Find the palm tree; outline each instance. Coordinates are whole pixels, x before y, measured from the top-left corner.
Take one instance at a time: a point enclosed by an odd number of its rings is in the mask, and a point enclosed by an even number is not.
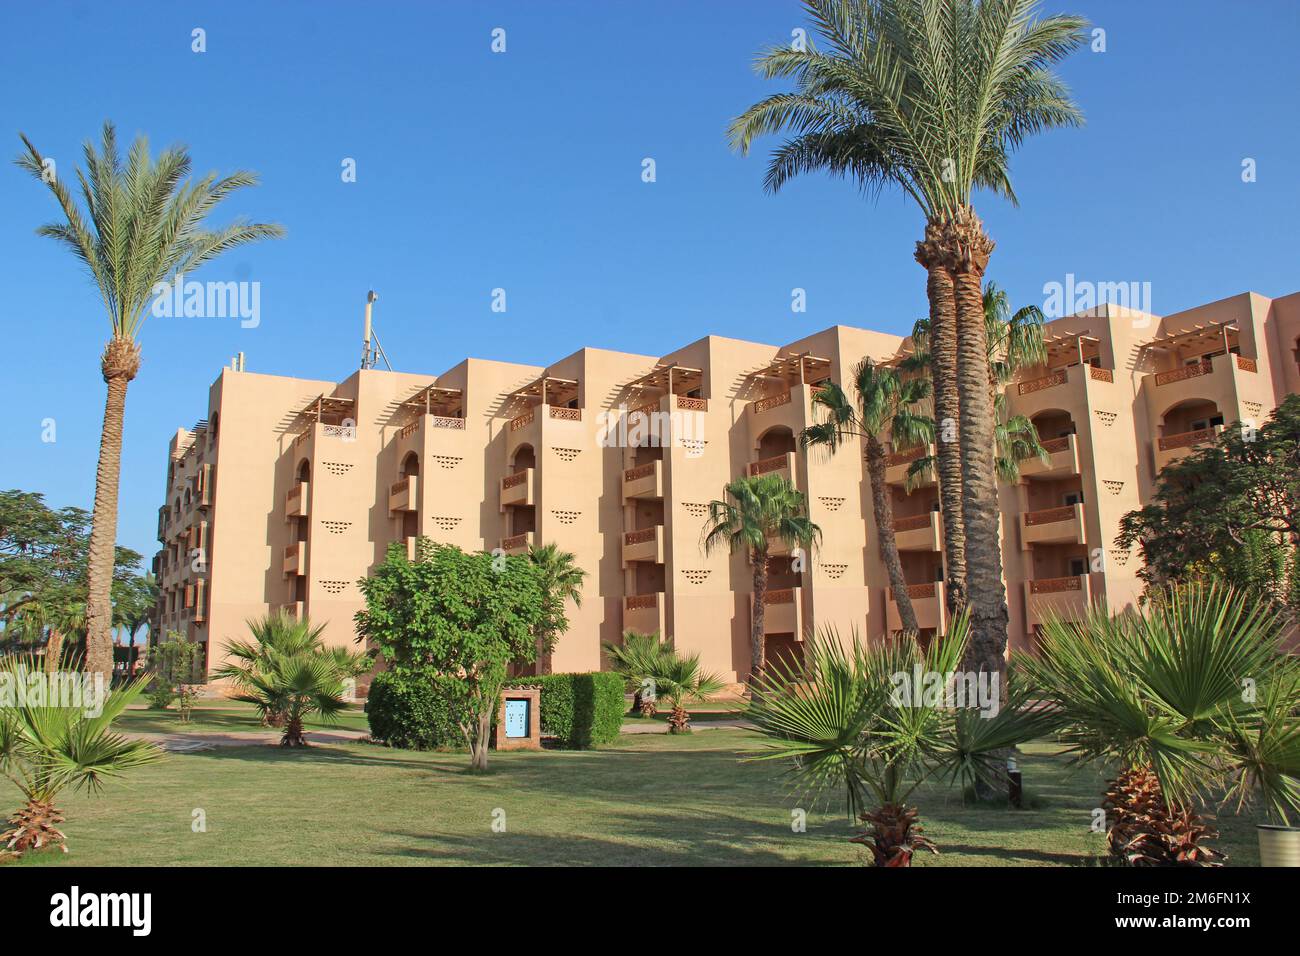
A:
[[[917,245],[914,258],[926,269],[932,341],[940,477],[948,527],[964,533],[965,555],[948,546],[947,593],[954,607],[968,599],[971,610],[971,667],[1002,669],[1008,623],[998,530],[994,412],[988,400],[988,364],[981,284],[993,247],[971,202],[977,186],[1014,200],[1008,157],[1028,136],[1047,129],[1081,125],[1082,115],[1052,68],[1083,42],[1086,20],[1071,15],[1034,19],[1037,0],[803,0],[815,30],[828,49],[769,48],[755,66],[764,78],[792,78],[796,89],[758,101],[730,124],[732,146],[745,153],[763,134],[788,133],[769,161],[765,184],[773,192],[802,172],[823,171],[853,180],[867,193],[895,185],[916,202],[925,217],[924,237]],[[955,423],[959,450],[947,440]]]
[[[826,411],[826,420],[805,428],[800,441],[806,446],[823,446],[833,452],[851,438],[861,438],[866,445],[866,460],[880,555],[885,566],[898,607],[903,630],[915,634],[918,629],[916,617],[907,589],[895,537],[893,513],[886,478],[886,455],[882,437],[889,433],[896,447],[905,447],[930,441],[933,436],[933,421],[913,411],[913,406],[930,396],[929,381],[920,377],[904,377],[895,369],[877,364],[865,357],[856,367],[853,375],[857,404],[856,409],[837,383],[829,383],[813,396],[813,405]]]
[[[245,622],[253,640],[231,640],[225,647],[225,661],[213,674],[213,679],[230,680],[233,689],[245,695],[256,695],[265,680],[272,678],[285,661],[302,656],[316,657],[329,661],[339,682],[366,672],[373,662],[369,655],[340,647],[326,648],[323,639],[324,625],[313,626],[307,619],[298,619],[282,611]],[[288,719],[287,710],[270,707],[261,710],[262,721],[266,726],[283,727]]]
[[[343,681],[333,654],[317,649],[271,657],[264,668],[258,668],[248,676],[245,690],[232,698],[253,704],[267,723],[278,717],[284,729],[281,741],[283,747],[306,746],[302,725],[306,717],[315,714],[327,721],[332,721],[348,706],[343,698]]]
[[[994,282],[988,282],[983,296],[989,363],[989,390],[995,418],[995,468],[1000,481],[1010,484],[1019,480],[1019,462],[1032,457],[1047,458],[1047,453],[1040,443],[1036,427],[1026,415],[1008,416],[1005,389],[1022,369],[1045,363],[1047,356],[1043,334],[1045,319],[1038,306],[1028,305],[1011,314],[1008,297]],[[933,377],[932,355],[929,349],[929,321],[921,318],[914,326],[912,334],[912,353],[899,365],[903,370]],[[907,487],[909,492],[936,467],[935,456],[926,455],[914,460],[908,468]],[[966,544],[962,541],[959,549],[964,553]],[[946,531],[948,537],[955,532]]]
[[[576,566],[576,556],[572,553],[560,550],[557,544],[553,543],[530,548],[529,559],[538,570],[543,590],[546,609],[545,619],[537,630],[537,657],[539,673],[545,674],[550,672],[551,655],[560,635],[568,629],[568,622],[565,612],[565,602],[571,600],[575,607],[581,607],[583,582],[588,572]]]
[[[1300,718],[1295,711],[1300,675],[1295,660],[1281,652],[1282,622],[1276,611],[1225,585],[1196,583],[1159,590],[1144,611],[1111,615],[1101,606],[1079,622],[1051,620],[1044,626],[1039,655],[1026,657],[1023,664],[1040,697],[1055,713],[1076,763],[1100,763],[1115,772],[1106,796],[1109,849],[1115,858],[1136,865],[1213,865],[1220,854],[1204,842],[1216,836],[1197,811],[1211,797],[1260,798],[1283,823],[1300,811]]]
[[[970,792],[978,781],[991,782],[1004,777],[1002,751],[1045,733],[1051,720],[1042,709],[1031,706],[1029,687],[1017,679],[998,708],[998,690],[989,683],[972,700],[967,688],[949,682],[933,689],[904,685],[899,678],[919,674],[952,676],[960,667],[968,636],[967,615],[958,615],[943,639],[931,641],[925,649],[912,639],[862,643],[856,633],[846,642],[833,630],[824,630],[806,639],[802,667],[780,664],[763,676],[746,715],[769,742],[749,759],[784,761],[800,788],[815,800],[829,788],[843,792],[848,817],[868,825],[853,841],[869,847],[875,867],[906,867],[917,850],[938,851],[921,833],[918,810],[908,802],[915,789],[929,779],[944,779]]]
[[[106,694],[100,707],[62,707],[35,700],[35,696],[20,695],[0,710],[0,769],[15,785],[25,800],[25,806],[9,818],[9,829],[0,835],[0,848],[14,854],[57,847],[67,853],[64,835],[58,828],[65,817],[53,803],[66,787],[96,793],[107,779],[121,776],[128,771],[161,758],[163,752],[152,743],[128,739],[112,730],[112,724],[143,690],[144,680],[136,680]],[[40,679],[37,662],[20,654],[0,658],[0,671],[17,686],[31,686],[31,681]]]
[[[725,545],[732,554],[739,552],[747,554],[752,568],[751,665],[749,680],[753,681],[765,666],[764,617],[768,578],[769,545],[774,538],[790,548],[808,549],[820,540],[821,529],[807,517],[804,496],[780,474],[737,478],[725,487],[725,499],[710,502],[704,530],[703,545],[706,555]]]
[[[659,657],[666,653],[672,653],[662,643],[658,634],[643,634],[625,629],[621,646],[606,642],[603,648],[611,663],[613,671],[623,677],[627,687],[634,691],[632,710],[646,717],[652,717],[657,713],[656,702],[657,695],[653,689],[653,681]]]
[[[679,655],[674,649],[667,649],[655,658],[652,678],[655,684],[656,694],[662,696],[670,706],[669,733],[690,733],[690,716],[685,707],[687,703],[704,701],[709,695],[719,692],[725,687],[725,683],[719,675],[701,670],[699,653],[687,656]]]
[[[105,122],[98,149],[88,141],[84,147],[86,170],[76,172],[85,209],[25,135],[21,136],[25,149],[16,163],[50,187],[65,220],[41,226],[36,232],[62,244],[88,268],[108,312],[110,336],[102,355],[101,370],[107,386],[88,558],[87,637],[86,670],[110,675],[112,670],[111,592],[126,389],[140,367],[140,349],[136,339],[157,284],[169,282],[175,276],[191,273],[204,263],[239,245],[284,235],[280,225],[238,221],[221,228],[207,228],[205,219],[227,195],[258,182],[256,174],[242,171],[220,178],[213,172],[197,180],[187,180],[192,161],[184,147],[170,147],[153,159],[145,136],[136,137],[123,163],[113,124]]]

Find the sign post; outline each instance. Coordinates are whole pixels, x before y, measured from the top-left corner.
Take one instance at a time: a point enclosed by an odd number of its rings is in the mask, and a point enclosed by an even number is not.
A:
[[[541,689],[537,687],[516,688],[507,688],[502,692],[496,721],[495,748],[500,751],[528,749],[541,750],[540,719],[540,699]]]

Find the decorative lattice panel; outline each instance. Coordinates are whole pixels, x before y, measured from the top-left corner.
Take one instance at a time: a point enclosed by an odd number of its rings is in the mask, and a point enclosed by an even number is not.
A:
[[[582,513],[578,511],[556,510],[552,510],[552,514],[557,518],[561,524],[568,525],[573,524]]]
[[[320,583],[323,590],[327,593],[333,595],[337,595],[346,589],[348,585],[347,580],[322,580]]]
[[[558,458],[564,462],[572,462],[580,453],[582,449],[561,447],[555,447],[553,450]]]
[[[322,464],[331,475],[338,476],[344,475],[353,468],[353,464],[348,463],[323,461]]]
[[[692,517],[699,518],[703,518],[707,515],[708,507],[706,503],[690,502],[683,502],[683,507]]]
[[[341,521],[325,520],[320,523],[326,530],[333,534],[344,534],[350,527],[353,522],[347,521]]]
[[[1251,418],[1258,418],[1262,411],[1262,403],[1251,401],[1243,401],[1243,407]]]
[[[681,445],[686,451],[687,457],[695,457],[701,455],[708,441],[699,439],[689,439],[683,438],[679,440]]]
[[[699,569],[695,570],[683,570],[683,576],[692,584],[698,585],[704,583],[711,573],[709,569]]]
[[[1119,495],[1124,485],[1124,481],[1112,480],[1102,480],[1102,484],[1107,491],[1113,495]]]
[[[819,497],[819,501],[828,511],[837,512],[843,505],[846,499],[842,497]]]
[[[839,580],[843,575],[847,568],[847,564],[823,564],[822,566],[828,578],[832,580]]]
[[[1117,417],[1117,413],[1098,409],[1094,411],[1103,426],[1109,427],[1113,425]]]
[[[444,532],[452,532],[462,519],[460,517],[446,516],[433,516],[431,520],[438,529]]]
[[[455,468],[463,459],[459,457],[452,456],[432,455],[431,458],[439,467],[450,470]]]
[[[1110,550],[1110,559],[1113,564],[1119,567],[1126,566],[1130,558],[1130,554],[1128,551],[1116,550]]]

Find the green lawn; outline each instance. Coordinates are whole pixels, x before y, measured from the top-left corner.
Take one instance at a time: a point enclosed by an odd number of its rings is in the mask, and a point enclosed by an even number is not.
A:
[[[198,700],[190,723],[182,723],[174,704],[166,710],[151,710],[144,704],[137,704],[128,709],[115,724],[124,731],[140,733],[221,733],[235,731],[274,732],[271,728],[263,727],[253,706],[241,701],[223,700]],[[307,720],[304,725],[309,729],[320,730],[341,729],[368,732],[369,728],[363,708],[357,705],[340,714],[336,723],[329,724],[316,720]]]
[[[791,808],[796,807],[775,764],[740,763],[735,754],[759,742],[752,732],[722,729],[687,736],[625,735],[613,747],[589,752],[494,753],[489,776],[469,775],[464,755],[405,752],[361,744],[318,746],[294,753],[263,745],[177,755],[113,784],[98,798],[70,794],[62,800],[71,854],[23,861],[32,863],[185,865],[190,864],[508,864],[699,865],[856,864],[865,851],[845,841],[851,832],[837,806],[809,813],[807,833],[791,832]],[[928,788],[918,797],[929,836],[941,847],[941,856],[918,858],[921,865],[1068,865],[1085,863],[1102,848],[1102,836],[1089,833],[1090,810],[1099,801],[1101,778],[1092,771],[1069,772],[1050,744],[1032,744],[1021,760],[1033,810],[964,806],[952,791]],[[1249,821],[1220,820],[1233,865],[1258,861]],[[194,809],[206,811],[207,833],[193,833],[190,823]],[[0,785],[0,810],[16,804],[16,793],[5,783]],[[506,832],[493,832],[494,811],[504,811]]]

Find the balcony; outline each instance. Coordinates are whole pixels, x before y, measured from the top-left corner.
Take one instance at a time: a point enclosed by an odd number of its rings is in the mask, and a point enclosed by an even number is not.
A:
[[[658,499],[663,497],[662,461],[657,460],[624,470],[622,481],[622,497],[624,501],[632,499]]]
[[[285,503],[286,519],[307,516],[309,512],[309,482],[299,481],[286,492]]]
[[[1094,598],[1099,599],[1105,595],[1099,576],[1095,584],[1091,573],[1055,578],[1031,580],[1024,582],[1027,626],[1031,629],[1044,623],[1053,618],[1070,621],[1079,620],[1085,615]]]
[[[206,581],[198,580],[194,585],[193,614],[192,619],[195,624],[206,623],[207,587]]]
[[[289,577],[305,573],[305,560],[306,542],[300,541],[286,547],[283,552],[282,572],[284,577]]]
[[[793,634],[796,640],[803,640],[802,613],[802,589],[799,587],[768,590],[764,595],[764,618],[763,631],[765,635],[787,633]],[[751,615],[753,611],[753,597],[751,593]]]
[[[396,513],[418,510],[418,475],[409,475],[391,485],[389,496],[388,509],[390,516]]]
[[[500,540],[499,545],[500,549],[508,555],[518,555],[527,554],[533,545],[534,533],[530,531],[514,535]]]
[[[1080,473],[1076,436],[1072,434],[1062,437],[1040,441],[1049,458],[1045,461],[1037,456],[1032,456],[1022,459],[1019,463],[1019,473],[1022,478],[1056,479]]]
[[[794,452],[787,453],[763,459],[750,463],[747,467],[747,476],[752,477],[777,473],[793,485],[795,479]]]
[[[530,467],[502,478],[500,482],[500,491],[499,510],[503,512],[510,506],[530,506],[534,504],[534,468]]]
[[[295,601],[282,604],[278,606],[279,612],[296,621],[300,621],[305,619],[305,610],[303,601]]]
[[[909,468],[913,462],[927,456],[934,457],[935,449],[933,443],[892,453],[886,457],[886,482],[891,485],[905,486]],[[935,485],[935,470],[932,466],[918,481],[915,487],[931,487]]]
[[[1189,455],[1199,446],[1213,442],[1223,430],[1222,424],[1210,427],[1161,437],[1154,442],[1155,450],[1155,465],[1157,473],[1167,465]]]
[[[212,502],[213,465],[207,463],[200,465],[195,478],[195,505],[202,510],[210,509]]]
[[[166,543],[167,539],[167,528],[169,521],[169,510],[167,506],[163,506],[158,509],[157,536],[157,540],[161,543]]]
[[[652,527],[626,532],[623,537],[622,550],[622,559],[625,566],[629,563],[639,561],[663,563],[664,558],[663,535],[663,525],[656,525]]]
[[[630,595],[623,598],[622,628],[642,634],[657,634],[662,638],[665,632],[665,595],[660,592],[650,594]]]
[[[931,511],[924,514],[893,519],[896,546],[901,551],[912,551],[935,552],[940,551],[942,546],[940,514],[936,511]]]
[[[917,621],[918,628],[925,630],[932,629],[941,634],[946,628],[946,611],[943,590],[943,582],[928,582],[920,584],[914,584],[906,586],[906,593],[911,602]],[[902,625],[894,590],[889,588],[886,612],[888,631],[893,632],[902,630]]]
[[[1084,544],[1084,505],[1079,503],[1020,514],[1020,523],[1022,548],[1027,550],[1033,544]]]

